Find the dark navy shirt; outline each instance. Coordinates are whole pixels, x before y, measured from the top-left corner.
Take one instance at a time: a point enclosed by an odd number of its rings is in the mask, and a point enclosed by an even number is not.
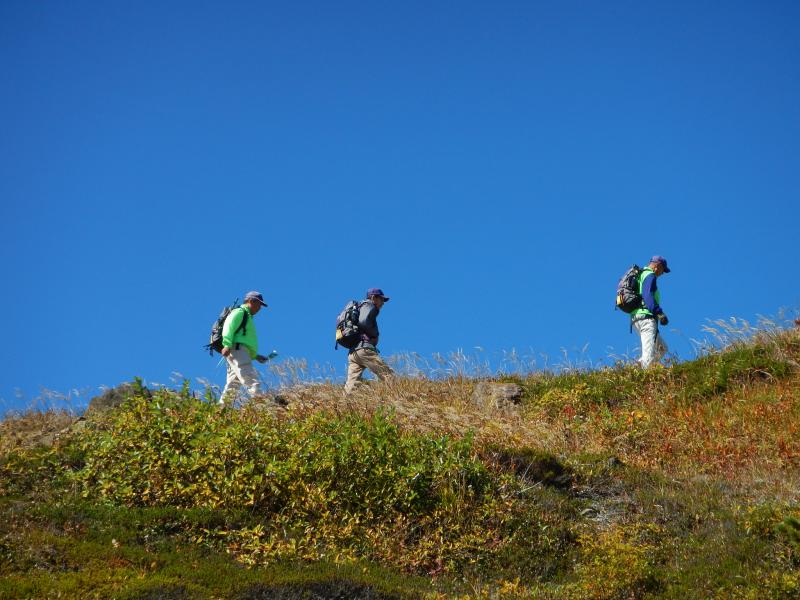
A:
[[[354,349],[365,348],[376,348],[379,338],[379,330],[377,320],[378,315],[380,311],[374,303],[370,300],[365,300],[361,306],[359,312],[359,320],[358,325],[361,332],[361,340]]]

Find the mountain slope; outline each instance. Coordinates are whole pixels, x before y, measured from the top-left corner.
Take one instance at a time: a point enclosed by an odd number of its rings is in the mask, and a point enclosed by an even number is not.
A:
[[[403,379],[369,386],[347,401],[335,385],[300,386],[286,392],[290,408],[279,412],[258,404],[224,410],[183,390],[146,390],[132,385],[127,403],[64,429],[65,415],[33,413],[5,419],[0,440],[0,596],[8,598],[418,598],[492,597],[513,598],[738,598],[797,597],[800,592],[800,476],[797,425],[800,414],[800,335],[791,331],[763,333],[692,361],[646,372],[629,367],[502,378],[521,387],[519,403],[498,408],[475,403],[476,380],[457,376],[441,380]]]

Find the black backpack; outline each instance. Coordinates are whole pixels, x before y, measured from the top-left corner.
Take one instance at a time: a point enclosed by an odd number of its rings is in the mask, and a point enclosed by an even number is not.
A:
[[[223,337],[223,329],[225,321],[231,312],[239,306],[238,297],[231,305],[224,308],[217,319],[212,326],[210,338],[210,343],[203,347],[208,350],[212,356],[214,351],[221,352],[223,347],[222,339]],[[244,315],[241,323],[234,333],[241,331],[246,336],[246,327],[249,315],[247,311],[244,311]]]
[[[643,306],[643,299],[639,290],[639,278],[643,270],[639,266],[634,264],[625,273],[619,281],[617,288],[616,303],[616,307],[626,313],[630,313],[635,310]]]
[[[363,303],[355,300],[352,300],[345,305],[336,320],[336,339],[335,350],[339,346],[352,350],[359,342],[361,338],[361,333],[358,326],[360,309]]]

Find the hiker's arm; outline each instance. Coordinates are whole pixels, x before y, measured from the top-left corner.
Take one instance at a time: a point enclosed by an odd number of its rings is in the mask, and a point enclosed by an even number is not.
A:
[[[376,319],[379,310],[373,305],[364,305],[359,312],[359,321],[358,325],[361,332],[369,338],[371,343],[376,343],[379,334]]]
[[[642,295],[644,307],[654,315],[657,315],[663,312],[661,308],[655,300],[656,282],[656,276],[653,274],[649,274],[643,282],[642,289]]]
[[[234,343],[233,338],[242,321],[244,314],[244,310],[233,310],[224,322],[222,341],[223,347],[232,348]]]

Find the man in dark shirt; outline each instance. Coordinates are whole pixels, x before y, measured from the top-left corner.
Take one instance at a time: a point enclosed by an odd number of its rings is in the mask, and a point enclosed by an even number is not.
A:
[[[361,338],[359,342],[348,354],[348,365],[347,380],[345,386],[345,393],[349,394],[362,379],[364,370],[369,369],[381,380],[386,379],[394,374],[393,370],[386,364],[380,356],[377,347],[379,336],[377,317],[381,309],[389,300],[380,288],[371,288],[366,292],[367,299],[360,305],[358,326],[361,333]]]

